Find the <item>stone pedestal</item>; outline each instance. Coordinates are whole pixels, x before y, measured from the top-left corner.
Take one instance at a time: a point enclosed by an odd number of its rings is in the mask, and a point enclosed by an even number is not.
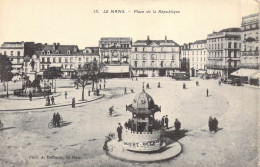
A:
[[[29,80],[31,81],[31,82],[35,80],[36,76],[36,72],[34,71],[32,71],[28,73]]]

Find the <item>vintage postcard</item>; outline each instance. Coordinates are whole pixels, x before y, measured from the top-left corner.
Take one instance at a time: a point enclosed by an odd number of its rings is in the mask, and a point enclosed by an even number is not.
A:
[[[260,77],[259,42],[259,0],[145,0],[141,1],[135,0],[36,0],[0,0],[0,167],[133,167],[137,166],[166,167],[176,166],[181,167],[260,167],[259,155]]]

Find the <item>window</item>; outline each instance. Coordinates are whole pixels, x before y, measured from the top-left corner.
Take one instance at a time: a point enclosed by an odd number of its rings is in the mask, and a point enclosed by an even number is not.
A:
[[[53,63],[56,63],[56,59],[54,57],[53,59]]]
[[[65,69],[67,69],[67,63],[65,66]]]
[[[232,43],[230,41],[228,44],[228,48],[231,48]]]
[[[234,48],[237,48],[237,43],[235,41],[234,46]]]
[[[161,67],[163,67],[164,61],[161,61]]]
[[[65,59],[65,63],[68,63],[68,59],[66,57]]]
[[[45,67],[46,66],[42,65],[42,69],[45,69]]]
[[[143,60],[147,59],[146,58],[145,54],[142,55]]]
[[[13,51],[11,51],[11,56],[13,56]]]
[[[45,62],[45,58],[42,58],[42,62]]]
[[[69,50],[68,49],[67,54],[71,54],[71,51]]]
[[[81,58],[78,58],[78,61],[81,61]]]
[[[73,62],[73,58],[71,56],[70,60],[71,64]]]
[[[47,58],[47,62],[49,63],[50,62],[50,58]]]
[[[59,54],[59,50],[56,50],[56,54]]]
[[[18,58],[20,55],[20,51],[18,51],[17,54]]]
[[[141,62],[143,63],[142,66],[145,67],[146,67],[146,62],[145,61]]]
[[[73,65],[71,63],[70,68],[71,70],[73,66]]]
[[[137,67],[137,61],[135,61],[135,67]]]
[[[62,58],[59,58],[59,63],[61,63]]]
[[[48,49],[47,54],[50,55],[50,50],[49,51]]]
[[[79,63],[78,68],[81,69],[81,64],[80,65]]]

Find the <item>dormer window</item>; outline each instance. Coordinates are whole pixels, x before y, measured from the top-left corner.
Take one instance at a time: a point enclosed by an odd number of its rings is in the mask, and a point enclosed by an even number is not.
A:
[[[54,53],[59,54],[59,50],[55,50],[57,51]]]
[[[49,51],[48,49],[47,54],[50,55],[50,50]]]
[[[68,49],[67,54],[71,54],[71,51],[69,50]]]

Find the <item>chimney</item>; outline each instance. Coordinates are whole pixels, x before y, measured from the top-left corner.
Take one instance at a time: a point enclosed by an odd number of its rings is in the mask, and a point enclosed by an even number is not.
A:
[[[57,43],[57,46],[61,45],[59,44],[61,43]]]
[[[47,43],[44,44],[47,45]]]
[[[148,35],[147,37],[147,41],[150,41],[150,39]]]
[[[167,43],[167,36],[165,36],[165,43]]]
[[[56,43],[53,43],[53,50],[56,50]]]

